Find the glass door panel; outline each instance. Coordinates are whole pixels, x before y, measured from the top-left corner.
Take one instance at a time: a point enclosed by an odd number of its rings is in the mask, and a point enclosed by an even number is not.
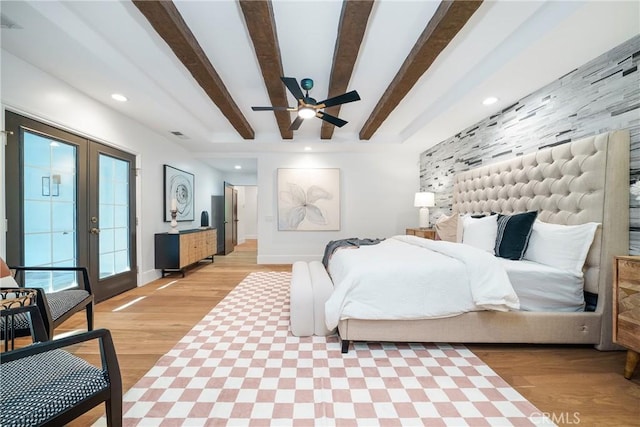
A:
[[[107,278],[116,274],[131,271],[129,239],[130,232],[129,215],[129,172],[130,166],[129,162],[111,157],[103,154],[99,154],[99,208],[100,228],[99,251],[99,279]]]
[[[136,233],[135,216],[135,156],[98,143],[92,143],[89,147],[89,188],[98,189],[89,193],[88,204],[89,236],[89,258],[98,267],[90,275],[95,291],[97,302],[117,294],[133,288],[137,285],[136,253],[135,238]]]
[[[28,131],[23,131],[23,190],[24,264],[31,266],[74,266],[78,265],[76,238],[77,233],[76,222],[77,203],[76,198],[77,191],[76,182],[77,149],[75,145],[45,137]],[[29,283],[33,286],[39,286],[50,292],[75,286],[75,274],[59,272],[54,273],[40,272],[29,272]]]

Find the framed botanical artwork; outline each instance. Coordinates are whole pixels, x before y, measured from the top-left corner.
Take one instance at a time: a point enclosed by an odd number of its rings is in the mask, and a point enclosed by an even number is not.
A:
[[[335,231],[340,230],[340,170],[336,168],[314,168],[310,169],[277,169],[277,192],[278,230],[285,231]]]
[[[171,211],[173,207],[177,212],[177,221],[194,221],[194,175],[168,165],[164,165],[164,222],[171,222]]]

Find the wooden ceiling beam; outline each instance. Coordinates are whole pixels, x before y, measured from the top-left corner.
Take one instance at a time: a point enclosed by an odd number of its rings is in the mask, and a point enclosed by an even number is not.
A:
[[[240,4],[261,70],[263,78],[269,97],[272,106],[287,106],[289,102],[284,85],[280,78],[284,75],[272,5],[271,1],[239,0]],[[291,124],[290,111],[274,111],[275,116],[282,139],[293,139],[293,131],[288,129]]]
[[[197,82],[231,124],[244,139],[254,139],[255,135],[254,131],[229,93],[220,77],[172,1],[144,0],[132,0],[134,4],[146,18],[155,30],[168,45],[177,57],[189,71]]]
[[[361,140],[369,140],[372,136],[412,88],[418,80],[429,68],[435,60],[468,21],[482,3],[482,0],[456,0],[452,1],[442,1],[438,8],[402,65],[362,128],[359,135]]]
[[[334,54],[327,99],[347,92],[348,87],[364,36],[370,14],[375,0],[344,0],[343,2]],[[323,121],[321,129],[321,139],[331,139],[335,129],[334,125]],[[341,105],[324,109],[327,114],[338,116],[340,111]]]

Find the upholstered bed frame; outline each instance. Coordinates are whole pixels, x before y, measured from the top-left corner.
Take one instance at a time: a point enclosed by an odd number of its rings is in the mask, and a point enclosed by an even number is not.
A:
[[[470,312],[455,317],[419,320],[378,320],[344,319],[339,322],[338,331],[343,343],[343,352],[347,352],[349,341],[497,343],[537,343],[594,344],[600,351],[616,348],[612,342],[612,277],[613,255],[628,254],[629,244],[629,152],[630,140],[628,131],[614,131],[549,148],[461,173],[454,178],[453,211],[460,214],[497,212],[506,214],[537,210],[539,219],[546,222],[571,225],[592,222],[600,223],[584,268],[585,290],[598,296],[595,312],[496,312],[490,311]],[[299,313],[303,305],[314,317],[313,333],[319,335],[329,333],[320,322],[324,321],[322,298],[327,298],[327,280],[316,271],[317,280],[300,273],[305,266],[294,265],[291,295],[292,314],[291,321],[293,335],[301,335]],[[319,296],[308,302],[308,292],[315,293]]]

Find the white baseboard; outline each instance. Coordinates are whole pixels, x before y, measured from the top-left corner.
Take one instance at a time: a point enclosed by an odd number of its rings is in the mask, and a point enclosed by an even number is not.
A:
[[[140,274],[140,283],[138,283],[138,286],[142,286],[160,278],[161,278],[161,271],[156,269],[152,269],[147,271]]]
[[[314,261],[318,261],[322,260],[322,256],[314,255],[271,255],[267,256],[257,256],[257,264],[292,264],[298,261],[304,261],[309,262]]]

